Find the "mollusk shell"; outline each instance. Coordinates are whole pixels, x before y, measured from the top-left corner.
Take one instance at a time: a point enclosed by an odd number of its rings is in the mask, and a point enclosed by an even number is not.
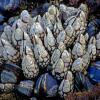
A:
[[[100,19],[95,19],[91,21],[90,21],[87,26],[86,30],[89,36],[90,37],[94,36],[98,33],[100,24]]]
[[[47,97],[52,97],[57,95],[58,83],[57,82],[50,74],[46,73],[44,74],[42,74],[38,79],[36,82],[35,91],[34,92],[39,95],[44,93],[46,96]],[[42,91],[41,92],[41,90],[42,90]]]
[[[21,68],[18,66],[14,64],[9,63],[11,64],[7,63],[6,64],[2,64],[0,67],[1,67],[1,82],[3,83],[7,83],[5,84],[10,83],[17,83],[17,82],[19,79],[19,77],[21,73]]]
[[[88,78],[86,77],[88,76],[86,76],[80,72],[76,72],[75,77],[75,87],[76,91],[79,91],[77,92],[81,91],[85,91],[90,90],[93,86],[90,82]]]
[[[9,72],[5,70],[4,69],[1,73],[1,82],[4,83],[16,83],[17,81],[17,79],[15,78],[17,78],[13,72]]]
[[[100,73],[99,75],[100,71],[100,61],[96,61],[98,62],[95,62],[89,67],[88,72],[89,76],[92,80],[96,82],[100,82]]]
[[[25,81],[21,81],[19,85],[16,86],[16,88],[18,91],[19,92],[25,95],[30,97],[32,94],[34,83],[33,81],[29,80],[23,80]]]

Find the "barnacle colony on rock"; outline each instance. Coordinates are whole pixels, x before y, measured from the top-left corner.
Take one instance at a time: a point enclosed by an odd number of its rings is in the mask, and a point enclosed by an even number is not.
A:
[[[0,69],[1,73],[1,80],[0,87],[2,91],[12,91],[15,85],[16,90],[22,94],[26,95],[27,96],[32,96],[33,91],[38,95],[42,95],[41,91],[42,89],[47,98],[48,97],[56,96],[58,91],[58,93],[62,98],[66,96],[68,94],[73,92],[74,90],[74,79],[76,83],[78,81],[82,84],[84,84],[81,78],[85,79],[84,73],[85,75],[87,74],[86,70],[88,69],[89,63],[91,61],[95,61],[98,53],[100,58],[100,42],[99,44],[100,38],[100,32],[95,36],[97,37],[94,36],[89,39],[88,37],[88,33],[85,33],[86,27],[87,25],[88,9],[86,4],[81,4],[78,8],[70,7],[65,6],[67,5],[60,4],[62,5],[55,7],[57,6],[51,5],[48,9],[48,10],[43,16],[39,15],[38,15],[33,18],[31,16],[27,10],[23,10],[20,16],[20,18],[15,21],[12,26],[7,25],[4,29],[4,31],[1,36],[0,39],[0,64],[4,65],[4,62],[9,64],[6,68],[1,67],[2,71]],[[22,76],[27,80],[22,81],[20,78],[18,79],[19,75],[15,73],[20,73],[21,71],[23,72]],[[36,79],[35,89],[35,91],[33,87],[35,82],[32,81]],[[13,63],[19,66],[18,68],[11,64]],[[76,84],[76,89],[80,88],[80,85],[78,88],[78,84]],[[74,77],[73,73],[74,74],[75,74],[77,75]],[[20,82],[19,85],[17,82],[21,81]],[[11,87],[7,87],[7,83],[9,86]],[[78,72],[79,74],[76,74],[76,73]],[[78,79],[78,75],[80,76]],[[60,81],[60,85],[59,87],[59,83]],[[38,79],[35,78],[39,77]],[[4,88],[1,87],[3,86]]]

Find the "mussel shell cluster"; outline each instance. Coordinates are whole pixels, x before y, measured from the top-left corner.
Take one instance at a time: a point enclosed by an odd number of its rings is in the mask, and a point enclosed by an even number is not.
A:
[[[11,25],[13,26],[7,25],[5,26],[4,31],[1,36],[0,39],[0,88],[1,92],[6,93],[17,91],[18,93],[30,98],[32,98],[35,94],[38,96],[53,97],[58,95],[62,98],[63,98],[69,94],[75,92],[86,91],[92,88],[93,84],[89,81],[91,80],[95,83],[96,83],[100,82],[100,79],[98,75],[99,72],[100,62],[95,62],[98,58],[100,61],[100,35],[99,28],[94,30],[94,26],[96,29],[99,22],[99,20],[95,20],[94,22],[87,23],[88,15],[88,8],[86,4],[81,4],[78,8],[70,7],[67,6],[63,4],[58,5],[60,6],[51,5],[46,12],[42,15],[38,15],[34,17],[31,17],[31,16],[27,10],[23,10],[20,15],[18,19]],[[89,64],[94,61],[93,67]],[[92,36],[91,34],[90,27],[93,32],[94,32]]]

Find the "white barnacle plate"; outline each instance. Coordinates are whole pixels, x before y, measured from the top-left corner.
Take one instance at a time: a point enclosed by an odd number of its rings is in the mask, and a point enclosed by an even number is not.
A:
[[[50,29],[47,27],[47,33],[45,34],[44,41],[44,45],[47,49],[49,52],[53,52],[55,49],[55,45],[56,41]]]
[[[67,73],[67,67],[64,66],[64,63],[62,59],[59,59],[53,64],[52,69],[52,75],[59,80],[63,79],[64,77]]]
[[[19,60],[19,52],[14,48],[13,47],[9,42],[3,39],[1,39],[2,49],[3,47],[3,52],[2,52],[4,60],[8,62],[12,62],[17,63]]]
[[[30,49],[27,45],[26,47],[26,51],[23,57],[22,62],[22,69],[25,77],[29,79],[35,78],[38,74],[39,73],[39,69],[35,61],[33,53],[31,49],[31,47]]]

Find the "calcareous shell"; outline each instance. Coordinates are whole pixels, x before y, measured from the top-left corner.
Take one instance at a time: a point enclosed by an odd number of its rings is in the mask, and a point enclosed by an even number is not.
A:
[[[52,97],[57,95],[58,84],[56,80],[56,79],[53,78],[50,74],[46,73],[42,75],[41,75],[36,82],[35,91],[34,92],[39,95],[45,93],[43,94],[47,96],[45,97]],[[42,91],[41,92],[41,90],[42,90]]]
[[[63,79],[59,87],[58,91],[61,97],[63,98],[69,94],[67,93],[72,93],[73,91],[74,86],[73,83],[73,76],[71,72],[69,70],[68,72],[65,79]]]
[[[16,88],[18,91],[19,92],[25,95],[30,97],[32,94],[34,83],[33,81],[29,80],[23,80],[25,81],[21,81],[19,85],[16,86]]]

